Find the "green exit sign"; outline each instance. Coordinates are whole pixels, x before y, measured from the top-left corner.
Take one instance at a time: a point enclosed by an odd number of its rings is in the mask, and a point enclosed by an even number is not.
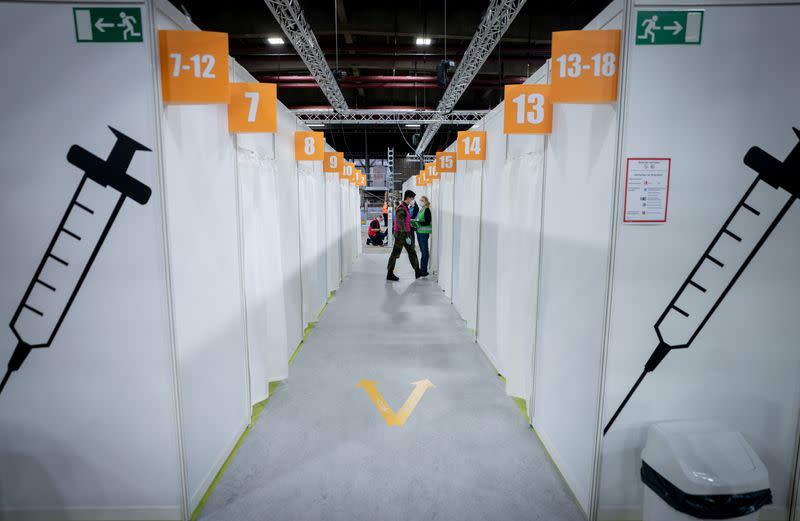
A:
[[[101,8],[89,7],[74,7],[73,12],[76,37],[77,42],[143,42],[143,35],[141,8],[137,7],[105,7]]]
[[[689,44],[700,45],[702,38],[702,29],[704,12],[697,10],[686,10],[682,11],[637,11],[636,45],[672,45]]]

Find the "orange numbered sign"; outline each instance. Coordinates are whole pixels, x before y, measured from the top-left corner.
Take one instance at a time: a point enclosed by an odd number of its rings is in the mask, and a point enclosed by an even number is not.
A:
[[[344,163],[344,156],[342,152],[325,152],[324,154],[323,171],[327,173],[337,173],[341,174]]]
[[[550,134],[552,130],[552,103],[550,97],[550,86],[542,84],[523,84],[521,85],[506,85],[504,100],[504,133],[509,134]]]
[[[553,103],[600,103],[617,101],[617,90],[621,32],[617,30],[600,30],[584,31],[572,31],[554,32],[552,39],[552,56],[551,71],[552,99]]]
[[[436,169],[438,173],[452,173],[456,172],[456,152],[436,152]]]
[[[228,124],[230,133],[245,133],[249,132],[266,133],[274,133],[277,129],[277,106],[276,85],[264,83],[234,83],[229,85],[231,95],[228,107]]]
[[[306,131],[295,131],[295,157],[297,161],[312,160],[324,160],[324,140],[322,132]]]
[[[426,180],[439,179],[439,173],[436,166],[436,162],[432,163],[426,163],[425,165],[424,176]]]
[[[486,131],[459,131],[457,135],[458,147],[458,152],[457,156],[459,160],[484,160],[486,157]]]
[[[228,103],[230,99],[228,51],[228,34],[219,32],[162,30],[159,33],[159,47],[162,94],[165,103]]]
[[[342,172],[340,175],[340,179],[346,180],[350,180],[354,174],[355,170],[355,164],[350,162],[345,162],[343,168]]]

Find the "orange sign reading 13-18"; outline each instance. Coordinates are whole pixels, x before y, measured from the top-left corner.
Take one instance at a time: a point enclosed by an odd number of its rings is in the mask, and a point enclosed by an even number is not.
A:
[[[621,32],[617,30],[581,30],[556,32],[552,36],[552,95],[554,103],[602,103],[616,101],[618,77]]]

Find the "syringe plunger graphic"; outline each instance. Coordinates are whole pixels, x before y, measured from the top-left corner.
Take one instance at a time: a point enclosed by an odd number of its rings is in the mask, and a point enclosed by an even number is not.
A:
[[[11,374],[19,369],[32,349],[50,346],[58,331],[105,240],[126,198],[130,198],[142,205],[147,203],[151,195],[151,188],[126,174],[135,152],[151,150],[110,126],[117,139],[107,159],[103,160],[78,145],[73,145],[68,151],[67,160],[85,172],[11,321],[10,326],[19,342],[9,361],[7,370],[0,385],[0,393],[4,389]]]
[[[645,365],[641,374],[605,427],[606,434],[647,374],[654,371],[672,349],[688,348],[772,232],[800,195],[800,143],[797,143],[783,163],[758,147],[752,147],[744,157],[744,163],[759,174],[733,210],[655,324],[659,343]],[[752,200],[763,190],[777,192],[784,189],[780,196],[784,198],[783,204],[772,209],[764,208]],[[758,229],[764,231],[760,234],[745,235],[741,230]],[[800,139],[800,130],[794,128],[795,135]]]

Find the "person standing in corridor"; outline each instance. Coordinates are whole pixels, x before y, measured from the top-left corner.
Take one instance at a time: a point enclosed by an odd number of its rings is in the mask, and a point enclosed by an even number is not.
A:
[[[420,266],[421,276],[428,276],[429,246],[429,241],[432,230],[432,217],[429,199],[425,196],[421,196],[420,200],[421,206],[412,224],[416,232],[417,239],[419,243],[421,255]]]
[[[412,230],[409,204],[413,202],[416,196],[414,192],[410,190],[405,190],[403,201],[397,206],[393,224],[394,240],[394,246],[388,262],[387,271],[387,280],[392,281],[396,281],[400,279],[394,274],[394,268],[403,248],[407,251],[410,263],[414,269],[416,278],[422,277],[411,233]]]

